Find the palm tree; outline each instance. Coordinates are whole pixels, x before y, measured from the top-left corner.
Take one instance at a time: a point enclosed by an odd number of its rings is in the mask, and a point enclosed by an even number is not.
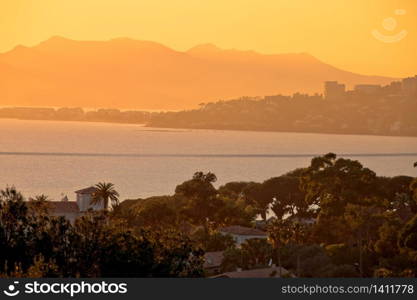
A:
[[[95,185],[96,190],[93,194],[93,196],[91,204],[96,204],[103,203],[103,206],[106,211],[108,208],[109,203],[109,199],[113,205],[117,205],[119,202],[119,194],[114,188],[114,184],[110,183],[101,182]]]
[[[41,202],[45,202],[50,200],[48,196],[44,194],[39,194],[41,195],[37,195],[33,198],[30,198],[29,200]]]

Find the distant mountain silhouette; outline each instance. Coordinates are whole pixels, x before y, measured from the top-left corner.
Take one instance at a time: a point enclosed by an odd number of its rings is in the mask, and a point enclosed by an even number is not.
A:
[[[391,82],[393,78],[373,76],[365,76],[341,70],[324,63],[308,54],[291,54],[265,55],[252,51],[224,50],[210,44],[197,46],[185,52],[176,51],[157,43],[121,38],[105,41],[76,41],[60,37],[54,37],[33,47],[18,46],[12,50],[0,55],[0,105],[29,106],[61,106],[106,107],[145,109],[178,109],[194,107],[203,102],[242,96],[281,94],[322,92],[324,80],[337,80],[345,83],[349,86],[359,83],[384,84]]]

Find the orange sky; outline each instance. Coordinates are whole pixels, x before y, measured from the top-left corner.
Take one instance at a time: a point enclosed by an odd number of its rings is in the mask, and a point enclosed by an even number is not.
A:
[[[401,77],[417,74],[417,1],[412,0],[238,0],[50,0],[0,0],[0,52],[4,52],[19,44],[30,46],[57,35],[79,40],[100,40],[118,37],[129,37],[137,39],[157,41],[178,50],[184,50],[201,43],[213,43],[223,48],[252,49],[264,53],[307,52],[328,63],[343,69],[361,73]],[[394,35],[406,29],[407,35],[402,40],[392,43],[385,43],[378,40],[370,33],[375,28],[385,35]],[[399,14],[394,13],[396,9],[402,9]],[[381,22],[385,19],[385,29]]]

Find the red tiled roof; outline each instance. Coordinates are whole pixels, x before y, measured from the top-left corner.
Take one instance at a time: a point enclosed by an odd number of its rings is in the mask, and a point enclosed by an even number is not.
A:
[[[280,267],[269,267],[271,268],[266,268],[249,270],[245,270],[225,273],[214,276],[211,278],[267,278],[280,277]],[[286,276],[291,275],[289,276],[293,277],[289,272],[289,271],[284,268],[281,268],[281,272],[282,276]]]
[[[239,235],[259,236],[264,236],[268,235],[264,232],[258,229],[247,227],[245,227],[237,225],[232,225],[234,226],[230,226],[222,228],[218,231],[225,233]]]
[[[205,267],[203,268],[209,268],[218,267],[221,265],[223,258],[223,251],[218,251],[214,252],[206,252],[204,255],[205,261],[203,266]]]
[[[96,192],[97,190],[97,188],[93,186],[86,188],[75,191],[75,193],[80,194],[92,194]]]
[[[57,213],[55,214],[64,213],[77,213],[79,212],[79,208],[77,202],[75,201],[48,201],[48,207],[51,213]]]

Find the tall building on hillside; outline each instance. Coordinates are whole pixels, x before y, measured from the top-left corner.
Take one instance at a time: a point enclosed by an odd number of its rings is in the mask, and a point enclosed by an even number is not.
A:
[[[402,93],[402,85],[401,81],[394,81],[387,85],[382,87],[382,93],[389,96],[396,95],[401,95]]]
[[[340,84],[336,81],[326,81],[325,84],[325,89],[324,91],[325,99],[330,100],[336,100],[343,99],[345,96],[345,89],[346,89],[344,84]]]
[[[413,77],[404,78],[402,81],[402,90],[403,94],[409,97],[417,96],[417,75],[416,75]]]

